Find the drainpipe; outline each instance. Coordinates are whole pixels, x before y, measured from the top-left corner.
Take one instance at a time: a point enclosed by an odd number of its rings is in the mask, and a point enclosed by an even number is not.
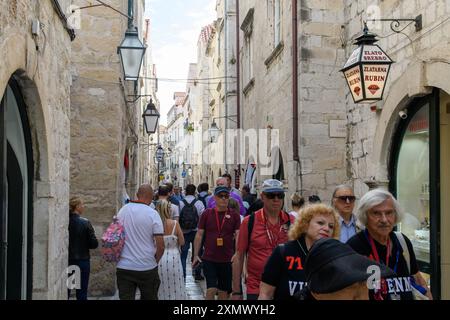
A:
[[[224,147],[223,145],[224,153],[224,158],[225,172],[229,173],[228,172],[228,166],[226,156],[227,140],[228,118],[228,55],[227,57],[228,51],[228,0],[225,0],[224,7],[224,57],[225,79],[225,89],[224,87],[225,93],[225,124]]]
[[[240,53],[239,55],[240,47],[240,33],[239,4],[239,0],[236,0],[236,79],[237,101],[237,128],[240,129],[241,127],[240,106]]]
[[[299,111],[298,100],[298,85],[299,87],[298,78],[298,20],[297,16],[298,12],[297,4],[297,0],[292,0],[292,45],[293,49],[292,70],[292,90],[293,102],[292,106],[293,124],[293,161],[297,163],[296,170],[296,176],[299,177],[295,179],[296,191],[303,192],[302,169],[299,153],[299,132],[298,115]]]
[[[293,160],[299,163],[300,159],[299,157],[298,142],[298,39],[297,41],[298,35],[297,4],[297,0],[292,0],[292,35],[293,39],[292,43],[293,49],[292,70],[292,74],[293,82],[292,80],[293,103]]]
[[[235,52],[236,58],[236,101],[237,129],[241,129],[241,125],[240,104],[240,52],[239,54],[240,48],[240,33],[239,4],[239,0],[236,0],[236,54]],[[241,153],[240,155],[241,150],[240,141],[242,139],[238,139],[238,150],[237,152],[239,161],[241,158]],[[241,173],[241,163],[238,164],[239,177]]]

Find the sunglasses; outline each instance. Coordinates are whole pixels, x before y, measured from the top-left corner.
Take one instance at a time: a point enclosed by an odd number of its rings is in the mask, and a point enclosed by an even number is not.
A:
[[[230,195],[228,194],[221,194],[217,195],[218,198],[223,199],[229,199],[230,197]]]
[[[356,197],[354,196],[339,196],[334,198],[341,200],[342,202],[346,202],[350,203],[355,201],[356,199]]]
[[[284,193],[268,193],[264,195],[269,199],[273,200],[276,196],[279,199],[284,199],[285,195]]]

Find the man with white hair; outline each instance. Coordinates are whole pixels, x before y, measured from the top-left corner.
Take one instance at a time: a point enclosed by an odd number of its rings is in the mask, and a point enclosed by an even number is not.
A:
[[[377,262],[386,265],[394,271],[397,275],[381,280],[378,287],[369,291],[369,296],[371,300],[409,300],[414,299],[414,291],[418,290],[432,300],[432,296],[426,282],[419,271],[416,259],[411,242],[406,236],[399,232],[394,232],[393,229],[401,220],[403,213],[397,200],[387,191],[380,189],[375,189],[366,193],[361,199],[356,214],[357,218],[367,229],[358,233],[346,242],[358,253],[364,255]]]

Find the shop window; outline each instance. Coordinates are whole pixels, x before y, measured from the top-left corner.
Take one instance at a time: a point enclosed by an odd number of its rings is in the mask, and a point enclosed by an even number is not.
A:
[[[396,191],[397,197],[401,207],[404,211],[404,216],[402,220],[398,225],[398,229],[410,239],[413,246],[416,257],[420,265],[430,265],[430,151],[430,137],[429,104],[427,103],[420,108],[411,118],[408,123],[402,137],[398,157],[396,179],[397,186]],[[430,275],[425,275],[428,280]]]

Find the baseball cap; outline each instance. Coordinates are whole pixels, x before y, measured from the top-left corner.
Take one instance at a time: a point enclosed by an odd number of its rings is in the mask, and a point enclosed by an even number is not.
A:
[[[283,187],[283,183],[281,181],[274,179],[269,179],[264,181],[262,187],[261,192],[266,193],[277,193],[282,192],[284,193],[285,191]]]
[[[214,191],[214,195],[217,195],[224,192],[229,194],[230,193],[230,189],[228,187],[224,186],[217,186]]]
[[[314,243],[309,252],[304,265],[306,278],[310,290],[315,293],[331,293],[341,290],[358,282],[365,281],[373,274],[367,271],[370,266],[377,266],[380,270],[380,277],[384,278],[396,275],[391,269],[355,252],[349,245],[341,243],[340,241],[332,238],[323,238]]]

